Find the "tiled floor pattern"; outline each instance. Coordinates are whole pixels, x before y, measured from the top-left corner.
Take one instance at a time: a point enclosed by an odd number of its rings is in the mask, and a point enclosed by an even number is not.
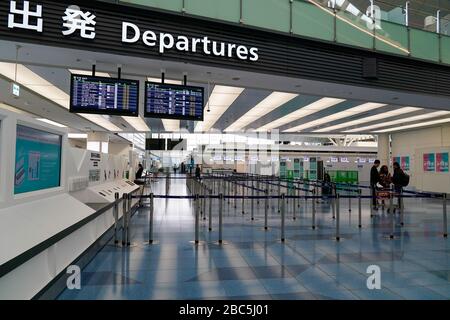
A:
[[[111,243],[101,250],[82,273],[82,290],[64,290],[59,299],[353,299],[450,299],[450,240],[442,238],[442,204],[438,201],[410,199],[405,200],[405,226],[401,228],[396,214],[395,240],[388,240],[392,227],[390,214],[380,211],[371,219],[367,201],[363,201],[363,229],[358,229],[357,204],[354,200],[352,213],[348,212],[348,201],[342,200],[340,221],[342,242],[334,241],[335,224],[329,202],[317,204],[317,230],[311,230],[311,203],[296,208],[296,221],[292,219],[292,203],[287,205],[286,224],[286,243],[280,243],[280,216],[276,209],[277,201],[271,203],[268,232],[263,230],[263,203],[255,204],[256,220],[252,222],[249,215],[250,203],[246,203],[245,214],[241,213],[241,200],[234,209],[233,201],[224,204],[223,245],[215,244],[218,237],[217,223],[218,205],[217,201],[213,203],[213,232],[208,232],[208,220],[200,222],[200,234],[202,242],[198,247],[191,243],[194,238],[194,222],[192,205],[188,199],[155,199],[155,238],[159,242],[151,246],[145,244],[148,234],[148,209],[142,209],[133,217],[131,229],[133,245],[129,248],[116,247]],[[369,275],[365,272],[370,264],[381,267],[381,290],[369,290],[366,283]],[[183,180],[171,182],[170,193],[174,195],[186,195],[187,191]],[[153,186],[153,192],[163,194],[165,189],[163,180]]]

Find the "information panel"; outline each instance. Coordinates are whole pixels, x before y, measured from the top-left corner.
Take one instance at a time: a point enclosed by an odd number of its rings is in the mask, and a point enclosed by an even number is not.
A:
[[[130,116],[139,116],[138,108],[139,104],[139,81],[135,80],[117,79],[79,75],[72,75],[71,82],[70,113],[89,113],[109,115]]]
[[[61,136],[56,134],[51,133],[20,125],[17,126],[16,145],[15,167],[14,190],[14,194],[18,194],[45,189],[52,188],[60,186],[61,162]]]
[[[203,121],[204,115],[204,88],[197,87],[156,83],[152,82],[146,82],[145,105],[145,117],[161,118],[187,120]]]

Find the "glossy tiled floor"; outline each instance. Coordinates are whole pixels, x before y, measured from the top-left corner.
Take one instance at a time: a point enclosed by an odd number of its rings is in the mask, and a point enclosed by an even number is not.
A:
[[[273,205],[270,211],[270,231],[263,231],[263,205],[256,206],[259,210],[254,221],[250,221],[248,212],[242,216],[240,202],[235,210],[233,202],[224,206],[224,240],[228,242],[221,246],[214,243],[218,236],[217,227],[217,202],[213,206],[213,232],[208,232],[208,221],[201,221],[200,236],[204,242],[197,247],[190,243],[194,237],[194,225],[192,204],[186,199],[155,199],[155,239],[160,242],[151,246],[145,244],[148,230],[148,209],[142,209],[132,220],[132,248],[115,247],[112,243],[104,248],[82,272],[82,290],[66,290],[60,295],[59,299],[450,299],[450,241],[442,237],[442,203],[427,200],[405,199],[405,227],[396,226],[396,240],[387,239],[391,229],[390,215],[381,211],[371,220],[367,202],[363,202],[363,228],[358,230],[356,202],[352,214],[348,212],[348,201],[341,201],[341,226],[342,242],[333,241],[335,226],[329,203],[317,204],[318,230],[311,230],[311,209],[303,204],[297,210],[297,221],[292,220],[292,203],[286,218],[286,243],[280,243],[280,218]],[[366,283],[367,277],[366,270],[369,265],[378,265],[381,269],[381,290],[368,290]],[[188,194],[183,180],[171,183],[170,192],[173,196]],[[164,180],[153,186],[154,194],[165,193]]]

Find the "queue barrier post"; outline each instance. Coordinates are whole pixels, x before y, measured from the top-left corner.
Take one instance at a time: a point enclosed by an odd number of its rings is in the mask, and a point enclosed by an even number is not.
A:
[[[285,242],[285,214],[286,200],[284,192],[281,196],[281,242]]]
[[[242,187],[242,203],[241,201],[242,209],[242,214],[245,214],[245,190],[246,192],[245,185],[246,187],[245,182],[243,182]]]
[[[195,209],[195,238],[194,242],[195,244],[199,244],[199,206],[199,200],[200,202],[199,196],[197,193],[195,196],[195,204],[196,202]]]
[[[254,221],[254,197],[255,191],[254,193],[254,189],[252,186],[251,193],[251,198],[252,196],[251,203],[251,220]]]
[[[132,208],[132,193],[130,193],[128,194],[127,209],[127,225],[126,240],[127,246],[130,246],[130,231]]]
[[[150,195],[150,208],[149,227],[149,244],[153,244],[154,239],[153,238],[153,226],[154,208],[154,195],[152,192]]]
[[[392,191],[390,194],[390,204],[391,222],[391,230],[390,239],[394,239],[395,231],[395,215],[393,211],[393,200],[394,194]]]
[[[209,190],[209,209],[208,207],[209,213],[209,222],[208,220],[209,226],[209,231],[212,231],[212,200],[213,202],[212,193],[213,193],[212,190]]]
[[[118,206],[120,195],[116,191],[115,195],[115,199],[113,211],[114,221],[114,243],[117,244],[118,244],[117,236],[118,224]]]
[[[220,193],[219,196],[219,236],[218,243],[221,244],[222,244],[223,240],[223,207],[224,197],[222,193]]]
[[[316,228],[316,211],[315,194],[315,189],[313,189],[312,192],[313,196],[312,201],[312,229],[315,230]]]
[[[267,189],[265,190],[266,198],[265,196],[264,213],[264,230],[268,230],[268,218],[269,200],[269,190]]]
[[[335,237],[336,241],[340,241],[340,197],[338,193],[336,196],[336,233]]]
[[[447,193],[444,193],[443,196],[443,235],[446,239],[448,237],[447,224],[447,200],[448,196]]]
[[[362,200],[361,196],[362,194],[362,190],[360,189],[358,189],[358,227],[361,228],[362,228]]]
[[[126,236],[127,228],[127,205],[128,195],[125,193],[124,193],[122,198],[123,203],[122,210],[122,245],[125,246],[126,244],[126,240],[127,234]]]

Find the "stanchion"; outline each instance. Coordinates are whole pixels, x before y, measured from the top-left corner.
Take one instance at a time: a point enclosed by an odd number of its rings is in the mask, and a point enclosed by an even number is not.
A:
[[[237,209],[237,197],[236,199],[238,191],[238,186],[235,180],[234,182],[234,209]]]
[[[336,241],[340,241],[340,198],[338,193],[336,196],[336,232],[335,239]]]
[[[245,188],[244,182],[243,180],[242,191],[242,214],[245,214],[245,193],[246,189]]]
[[[202,208],[203,216],[203,220],[206,220],[206,205],[207,197],[206,199],[207,193],[207,189],[206,185],[204,186],[203,187],[203,210]]]
[[[448,195],[446,194],[447,193],[443,194],[443,235],[446,239],[448,237],[447,224],[447,199]]]
[[[349,203],[349,208],[348,210],[350,214],[352,211],[352,201],[350,191],[347,192],[349,199],[348,197]]]
[[[285,242],[285,210],[286,202],[285,195],[284,192],[281,196],[281,242]]]
[[[125,192],[123,195],[123,208],[122,221],[122,245],[124,246],[126,245],[126,241],[127,235],[126,236],[127,228],[127,204],[128,196]]]
[[[222,244],[223,240],[222,238],[223,236],[223,193],[219,194],[219,236],[218,243],[221,244]]]
[[[129,193],[128,196],[127,218],[127,225],[126,240],[127,246],[130,246],[130,236],[131,238],[130,230],[132,209],[132,193]]]
[[[312,193],[313,193],[312,204],[312,229],[315,230],[316,228],[316,211],[315,196],[315,191],[313,188]]]
[[[115,200],[113,212],[114,218],[114,243],[117,244],[118,244],[117,232],[118,230],[118,213],[119,211],[118,204],[120,196],[116,191],[115,196]]]
[[[253,187],[252,186],[251,193],[251,198],[252,196],[251,203],[251,220],[254,221],[254,192],[255,194],[254,190],[255,191]]]
[[[154,195],[152,192],[150,195],[150,208],[149,227],[149,244],[153,244],[154,239],[153,238],[153,226],[154,208]]]
[[[358,189],[358,227],[361,228],[362,228],[362,200],[361,196],[362,190],[360,189]]]
[[[400,226],[404,227],[404,199],[401,193],[399,194],[400,212]]]
[[[395,231],[395,215],[392,209],[393,207],[393,197],[394,195],[391,191],[390,196],[390,202],[391,224],[391,233],[389,237],[390,239],[394,239]]]
[[[335,204],[336,200],[337,190],[336,186],[333,186],[332,189],[331,208],[332,206],[332,218],[333,220],[336,219],[336,215]]]
[[[195,238],[194,242],[195,244],[199,244],[199,196],[197,193],[195,196],[196,207],[195,214]]]
[[[266,196],[265,199],[264,210],[265,208],[264,219],[264,230],[268,230],[268,218],[269,200],[269,191],[267,188],[265,191]]]
[[[212,190],[209,190],[209,219],[208,224],[209,222],[209,231],[212,231],[212,200],[213,202],[212,194]]]
[[[281,196],[281,181],[279,178],[278,183],[278,212],[279,214],[281,210],[280,206]]]

